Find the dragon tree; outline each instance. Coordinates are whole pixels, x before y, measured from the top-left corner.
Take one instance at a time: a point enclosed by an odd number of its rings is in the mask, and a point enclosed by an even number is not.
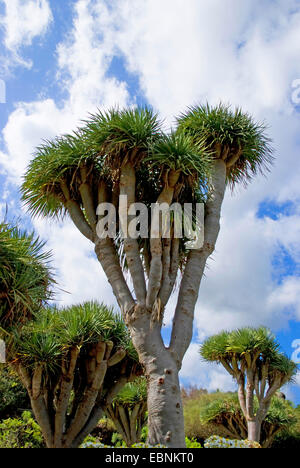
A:
[[[132,337],[133,342],[148,379],[149,444],[185,447],[183,413],[178,373],[192,337],[194,313],[200,285],[208,259],[214,250],[220,227],[221,208],[227,187],[248,181],[253,176],[267,169],[272,160],[272,151],[263,125],[258,124],[247,114],[222,105],[212,108],[207,105],[192,108],[178,118],[176,126],[171,133],[164,133],[158,116],[149,108],[122,110],[115,109],[93,115],[73,134],[59,137],[40,146],[28,168],[22,188],[23,198],[32,215],[50,218],[61,218],[68,214],[78,229],[94,246],[94,250],[112,288]],[[198,203],[204,204],[204,242],[192,249],[185,237],[176,235],[175,216],[170,216],[169,236],[165,236],[155,224],[157,220],[150,209],[154,206],[170,206],[175,203],[180,206],[191,204],[194,213]],[[168,345],[164,343],[161,333],[166,307],[177,283],[179,287],[177,305],[174,312],[171,339]],[[145,205],[148,209],[148,223],[138,223],[134,217]],[[114,210],[104,210],[105,204],[114,207],[116,216],[112,216]],[[121,201],[125,196],[128,202],[125,206]]]
[[[105,410],[126,383],[136,378],[141,372],[136,353],[133,347],[125,325],[119,316],[103,305],[95,303],[86,303],[62,309],[44,309],[25,325],[13,331],[7,341],[8,347],[7,358],[8,362],[18,375],[28,393],[34,415],[41,429],[47,448],[77,448],[97,425]]]
[[[147,389],[145,379],[142,377],[125,385],[120,392],[105,408],[105,412],[107,416],[114,424],[118,432],[122,437],[128,448],[140,441],[142,430],[147,422],[147,418],[146,414],[147,408]]]
[[[207,361],[220,363],[233,378],[237,382],[239,403],[247,426],[248,440],[260,442],[262,425],[268,415],[272,399],[281,387],[292,380],[297,371],[297,365],[286,356],[279,351],[279,346],[274,337],[268,329],[262,327],[257,329],[245,328],[230,332],[223,332],[209,338],[201,345],[200,352],[202,357]]]

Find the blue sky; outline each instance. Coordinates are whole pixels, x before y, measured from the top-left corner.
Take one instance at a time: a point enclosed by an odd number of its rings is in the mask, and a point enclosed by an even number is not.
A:
[[[0,0],[1,78],[6,84],[6,103],[0,105],[0,210],[4,212],[7,203],[10,216],[20,218],[24,226],[33,226],[53,250],[55,266],[62,290],[57,291],[57,301],[62,304],[95,298],[114,304],[114,298],[87,241],[79,235],[68,221],[64,224],[52,224],[39,219],[31,221],[19,203],[18,186],[35,147],[44,139],[72,130],[91,112],[100,107],[151,104],[163,117],[168,128],[177,114],[196,102],[229,102],[251,112],[257,119],[268,123],[276,154],[276,164],[267,178],[259,177],[246,189],[238,188],[233,194],[228,193],[223,207],[222,226],[216,250],[209,264],[197,304],[193,342],[186,356],[181,375],[182,381],[214,390],[218,388],[229,390],[234,388],[231,378],[219,368],[202,363],[198,356],[198,345],[205,337],[222,329],[248,325],[267,325],[274,330],[285,352],[291,357],[294,350],[291,343],[300,338],[300,182],[300,0],[209,0],[189,0],[189,6],[182,0],[111,0],[77,0],[60,2],[53,0]],[[286,389],[287,395],[300,405],[300,376],[296,384]],[[175,296],[168,309],[164,334],[168,336],[175,303]]]

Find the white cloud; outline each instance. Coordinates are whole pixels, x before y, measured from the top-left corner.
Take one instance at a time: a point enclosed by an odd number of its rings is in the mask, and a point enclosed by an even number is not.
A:
[[[26,66],[30,66],[30,62],[23,60],[19,54],[19,50],[21,47],[31,45],[34,38],[42,35],[46,32],[48,27],[52,20],[52,14],[48,0],[2,0],[5,5],[5,14],[0,19],[0,24],[4,29],[5,34],[4,39],[4,46],[13,54],[9,60]]]
[[[114,296],[102,270],[97,260],[93,254],[93,245],[76,230],[70,220],[60,223],[55,223],[34,218],[33,223],[35,230],[39,233],[41,237],[47,241],[47,249],[52,250],[53,260],[53,264],[55,268],[55,278],[58,284],[55,290],[55,301],[59,304],[70,304],[78,303],[82,301],[95,300],[102,301],[110,305],[117,306]]]
[[[88,112],[96,111],[97,107],[110,107],[116,105],[124,106],[130,103],[126,84],[114,78],[107,78],[106,73],[113,57],[111,44],[103,39],[99,33],[97,22],[93,21],[91,2],[82,0],[75,5],[74,22],[65,41],[58,45],[58,78],[63,88],[67,93],[67,97],[61,106],[50,98],[41,101],[18,103],[15,110],[11,113],[2,134],[5,151],[0,152],[0,172],[7,176],[6,190],[12,184],[20,184],[22,177],[35,149],[43,140],[52,138],[58,134],[69,132],[80,124],[80,120],[86,117]],[[93,256],[92,245],[79,235],[70,221],[61,225],[55,224],[51,227],[47,221],[33,220],[34,225],[38,233],[48,240],[48,245],[54,251],[54,261],[62,290],[57,292],[60,303],[76,302],[93,298],[97,298],[111,304],[116,304],[110,288],[104,277],[100,266]],[[105,10],[103,10],[97,21],[105,20]]]
[[[206,389],[210,392],[221,390],[225,392],[230,391],[236,391],[236,385],[231,376],[227,373],[223,367],[209,363],[204,362],[199,355],[199,344],[195,343],[192,343],[189,348],[184,358],[183,365],[179,375],[184,382],[188,381],[190,385],[196,385]]]

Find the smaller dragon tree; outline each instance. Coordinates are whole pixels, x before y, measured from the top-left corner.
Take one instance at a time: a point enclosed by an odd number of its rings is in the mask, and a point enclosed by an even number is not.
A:
[[[247,426],[247,422],[241,410],[237,394],[227,395],[223,399],[217,398],[209,403],[200,410],[200,419],[203,424],[213,424],[224,429],[228,436],[234,439],[247,439],[248,435]],[[296,424],[297,420],[295,409],[286,401],[276,395],[271,401],[270,407],[265,419],[262,423],[261,432],[261,437],[260,441],[262,448],[270,448],[276,435],[280,432],[287,429]],[[259,407],[255,398],[255,408]]]
[[[128,447],[140,442],[141,434],[143,428],[146,424],[147,420],[147,388],[146,379],[142,377],[125,385],[121,391],[113,400],[110,404],[105,407],[105,412],[108,418],[112,420],[117,430],[122,437]]]
[[[242,411],[247,423],[248,440],[260,442],[262,424],[270,409],[272,398],[281,387],[291,381],[297,372],[297,365],[279,350],[279,345],[268,328],[261,327],[257,329],[248,327],[230,332],[224,331],[207,339],[200,348],[200,354],[204,360],[221,364],[229,373],[238,384],[238,398]],[[257,400],[257,407],[255,403],[255,395]]]
[[[44,243],[32,233],[29,234],[6,222],[0,222],[0,327],[6,329],[24,323],[32,317],[35,311],[51,298],[51,286],[54,282],[49,262],[50,258],[50,254],[44,251]]]
[[[60,310],[51,308],[40,311],[35,318],[22,327],[12,332],[8,341],[8,358],[10,365],[14,368],[25,387],[29,395],[33,412],[42,432],[48,448],[76,448],[96,426],[106,407],[125,384],[136,376],[139,371],[139,366],[136,353],[132,345],[126,328],[122,320],[104,305],[92,302],[69,307]]]

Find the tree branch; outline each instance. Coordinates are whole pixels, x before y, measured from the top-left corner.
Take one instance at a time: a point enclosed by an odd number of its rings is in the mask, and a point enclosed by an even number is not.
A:
[[[174,316],[170,348],[178,353],[180,364],[192,338],[193,330],[194,311],[199,292],[199,288],[207,260],[214,250],[220,227],[220,220],[221,208],[225,193],[226,185],[226,166],[223,160],[216,160],[214,164],[211,184],[212,188],[212,192],[210,197],[206,204],[206,211],[204,231],[204,244],[202,249],[190,251],[181,284],[177,305]]]

